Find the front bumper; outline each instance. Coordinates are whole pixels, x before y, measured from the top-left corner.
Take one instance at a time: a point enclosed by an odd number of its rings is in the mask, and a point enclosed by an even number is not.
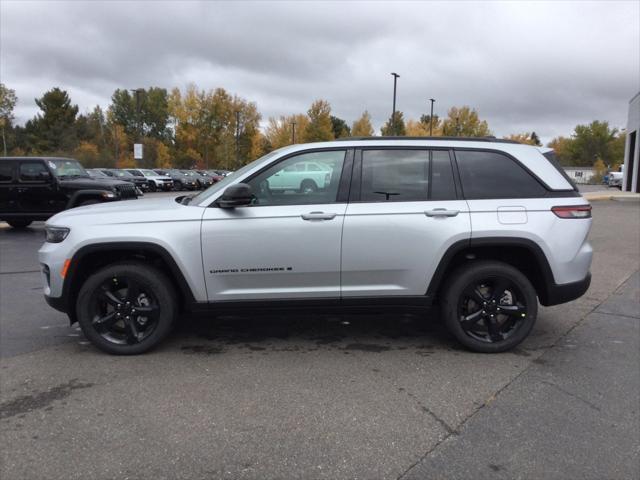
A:
[[[547,291],[546,298],[540,299],[540,303],[545,306],[551,306],[569,302],[582,296],[589,288],[591,281],[591,273],[588,272],[584,279],[578,281],[565,284],[556,284],[554,283],[548,287]]]

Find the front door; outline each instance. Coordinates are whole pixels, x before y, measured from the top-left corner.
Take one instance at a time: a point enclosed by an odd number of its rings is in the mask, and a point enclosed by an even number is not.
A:
[[[447,248],[457,241],[470,238],[470,219],[467,204],[456,191],[452,164],[448,150],[404,149],[378,149],[363,149],[357,154],[351,191],[353,195],[346,212],[344,224],[342,258],[342,297],[425,296],[431,278]]]
[[[18,182],[17,186],[18,208],[19,212],[34,215],[49,216],[57,211],[56,205],[57,195],[54,186],[56,182],[43,160],[21,160],[18,164]]]
[[[252,188],[254,200],[250,206],[227,209],[210,206],[204,213],[202,225],[202,254],[209,301],[257,299],[338,298],[340,294],[340,255],[342,227],[347,204],[341,181],[343,175],[349,176],[352,162],[346,149],[300,152],[286,158],[245,180]],[[301,178],[302,168],[309,160],[323,165],[330,174],[330,181],[310,189],[298,188],[308,178]]]
[[[17,187],[14,175],[14,170],[15,162],[11,160],[4,160],[0,159],[0,214],[5,213],[16,213],[17,207]]]

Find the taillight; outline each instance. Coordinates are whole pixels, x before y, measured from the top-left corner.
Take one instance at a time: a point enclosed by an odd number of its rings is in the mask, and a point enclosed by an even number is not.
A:
[[[560,218],[574,219],[591,218],[591,213],[592,207],[589,205],[579,205],[575,206],[556,206],[551,209],[554,214]]]

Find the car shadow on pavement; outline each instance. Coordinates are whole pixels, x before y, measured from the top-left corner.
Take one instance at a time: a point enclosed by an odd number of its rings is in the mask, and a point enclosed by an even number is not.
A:
[[[208,319],[198,318],[182,318],[172,336],[170,342],[186,354],[219,354],[231,351],[260,352],[264,353],[289,351],[296,352],[311,352],[321,350],[340,350],[347,354],[357,351],[377,353],[394,350],[414,350],[419,354],[427,356],[439,350],[462,350],[435,315],[427,317],[411,314],[350,314],[328,315],[299,313],[291,314],[248,316],[227,316]]]

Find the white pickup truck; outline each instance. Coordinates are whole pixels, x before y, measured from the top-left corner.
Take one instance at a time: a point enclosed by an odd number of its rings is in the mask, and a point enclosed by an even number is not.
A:
[[[332,169],[326,164],[319,162],[298,162],[285,168],[268,179],[268,186],[271,191],[281,191],[294,190],[301,193],[311,193],[325,188],[330,184]]]

